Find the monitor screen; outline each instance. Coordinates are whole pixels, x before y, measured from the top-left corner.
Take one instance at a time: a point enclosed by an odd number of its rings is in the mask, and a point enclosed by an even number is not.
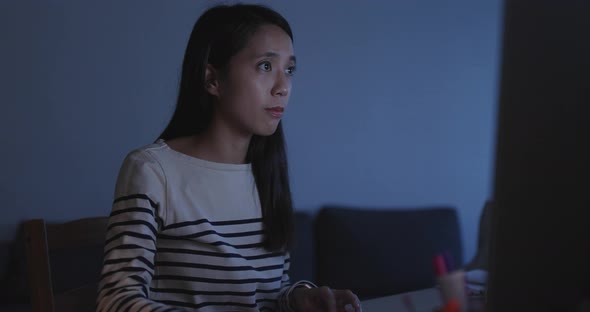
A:
[[[504,18],[496,146],[494,193],[495,204],[491,214],[492,221],[487,311],[575,311],[585,304],[590,304],[590,154],[590,15],[590,1],[506,0],[504,4]]]

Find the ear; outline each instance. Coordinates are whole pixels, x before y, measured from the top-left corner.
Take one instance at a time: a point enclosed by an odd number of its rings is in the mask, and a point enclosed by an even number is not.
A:
[[[219,96],[219,86],[218,73],[216,69],[210,64],[207,64],[205,75],[205,88],[210,94],[215,96]]]

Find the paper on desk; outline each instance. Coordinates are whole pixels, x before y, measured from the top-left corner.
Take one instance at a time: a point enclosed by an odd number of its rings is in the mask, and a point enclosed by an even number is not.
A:
[[[487,289],[487,284],[488,272],[485,270],[473,270],[471,271],[467,271],[465,275],[466,281],[466,289],[468,297],[485,297]]]

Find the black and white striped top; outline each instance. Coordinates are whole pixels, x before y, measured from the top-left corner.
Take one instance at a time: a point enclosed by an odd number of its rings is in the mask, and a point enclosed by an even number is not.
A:
[[[269,252],[262,247],[263,229],[259,199],[250,164],[223,164],[202,160],[174,151],[162,140],[134,151],[125,158],[118,177],[105,245],[104,261],[97,302],[97,311],[261,311],[278,309],[277,299],[289,284],[289,252]]]

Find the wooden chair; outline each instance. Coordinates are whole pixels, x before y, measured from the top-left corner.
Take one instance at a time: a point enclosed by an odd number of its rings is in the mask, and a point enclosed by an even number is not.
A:
[[[47,223],[42,219],[29,220],[24,223],[26,253],[32,309],[33,312],[64,312],[75,311],[79,312],[95,310],[96,292],[102,266],[104,242],[107,228],[108,217],[95,217],[93,218],[85,218],[59,224]]]

